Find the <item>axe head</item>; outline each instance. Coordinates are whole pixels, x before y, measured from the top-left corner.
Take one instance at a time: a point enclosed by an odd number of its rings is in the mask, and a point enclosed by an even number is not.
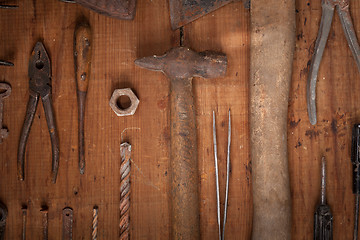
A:
[[[169,0],[170,4],[170,11],[171,25],[173,30],[174,30],[191,22],[227,4],[231,2],[236,2],[241,0]],[[246,8],[249,0],[242,0]]]
[[[107,16],[125,20],[131,20],[135,17],[136,0],[75,0],[74,2],[78,3],[96,12]]]

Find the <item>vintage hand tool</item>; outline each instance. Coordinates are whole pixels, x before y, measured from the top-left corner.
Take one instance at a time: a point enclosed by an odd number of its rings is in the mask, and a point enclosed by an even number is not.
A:
[[[360,71],[360,48],[356,36],[349,9],[349,0],[322,0],[322,15],[318,35],[316,40],[314,52],[311,63],[310,67],[310,71],[308,76],[307,87],[307,100],[309,120],[312,125],[315,125],[317,121],[316,110],[316,85],[319,68],[324,50],[328,37],[330,30],[335,8],[335,6],[339,15],[344,32],[349,46],[354,57],[359,71]]]
[[[48,208],[49,207],[45,206],[40,210],[43,216],[42,222],[43,226],[43,240],[48,240]]]
[[[252,0],[250,11],[251,18],[250,69],[250,107],[249,111],[252,172],[253,207],[253,226],[252,239],[256,240],[260,239],[267,240],[291,239],[291,203],[287,148],[288,100],[292,74],[293,56],[295,44],[295,0],[284,1],[272,0]]]
[[[7,98],[11,93],[11,88],[10,84],[3,82],[1,83],[0,84],[0,122],[0,144],[2,143],[3,139],[8,137],[9,132],[7,128],[2,125],[3,117],[3,99]]]
[[[20,139],[18,151],[18,176],[20,180],[24,180],[24,160],[26,144],[39,100],[39,97],[41,97],[50,135],[52,147],[52,182],[55,183],[57,175],[59,163],[59,144],[55,121],[52,104],[51,83],[51,67],[50,60],[44,47],[41,42],[37,42],[31,55],[29,63],[28,74],[30,78],[29,83],[29,91],[30,95],[23,127]]]
[[[116,18],[124,20],[130,20],[134,19],[136,7],[136,0],[59,0],[61,1],[69,3],[77,3],[96,12],[107,16]]]
[[[171,161],[170,165],[172,176],[171,217],[172,215],[172,239],[200,239],[199,214],[198,177],[197,148],[195,118],[195,109],[192,91],[192,77],[215,78],[225,75],[227,64],[227,60],[226,55],[207,51],[206,52],[198,53],[184,47],[179,47],[171,50],[166,54],[162,56],[153,56],[135,60],[135,64],[141,67],[156,71],[161,71],[170,78],[170,120],[171,142]]]
[[[95,206],[93,208],[93,214],[92,231],[92,240],[97,240],[97,236],[98,222],[98,208],[99,207]]]
[[[0,4],[0,8],[7,9],[11,9],[18,8],[18,6],[17,5],[13,5],[5,4],[1,3],[3,4]]]
[[[22,210],[22,240],[26,240],[26,226],[27,220],[26,222],[27,216],[27,206],[23,206],[21,210]]]
[[[72,240],[72,234],[73,216],[73,211],[71,208],[67,207],[65,209],[64,207],[62,214],[63,219],[62,234],[62,240]]]
[[[359,207],[360,185],[360,124],[355,124],[353,128],[352,137],[351,155],[351,159],[353,170],[353,192],[355,196],[354,227],[354,231],[353,238],[355,240],[358,238],[358,229]]]
[[[0,240],[3,240],[5,235],[6,223],[6,222],[8,211],[6,207],[3,203],[0,202]]]
[[[321,180],[321,200],[319,205],[318,206],[314,215],[314,240],[332,240],[333,238],[332,230],[333,230],[332,222],[333,218],[330,207],[327,205],[326,198],[326,162],[325,157],[322,157]]]
[[[226,188],[225,197],[224,212],[222,230],[221,232],[220,208],[220,198],[219,181],[218,164],[217,149],[216,130],[215,117],[215,113],[213,110],[213,134],[214,150],[215,166],[216,186],[217,208],[217,216],[219,235],[219,240],[224,240],[225,238],[225,227],[227,216],[228,199],[229,189],[230,166],[230,156],[231,134],[231,123],[230,110],[229,108],[228,130],[228,136],[227,155]]]
[[[90,77],[91,59],[92,51],[91,30],[89,24],[82,23],[76,27],[74,35],[74,50],[75,76],[77,87],[78,111],[78,130],[79,152],[79,169],[81,174],[84,174],[85,170],[85,155],[84,151],[85,147],[84,140],[84,116],[85,110],[86,96],[88,88],[88,84]]]
[[[173,30],[174,30],[183,26],[209,13],[214,11],[219,8],[229,3],[234,2],[241,1],[239,0],[196,0],[192,1],[184,0],[169,0],[170,10],[171,25]],[[241,0],[246,8],[250,8],[250,0]]]
[[[120,169],[120,175],[121,179],[120,186],[120,225],[119,223],[120,231],[120,240],[126,240],[130,239],[130,198],[131,188],[130,190],[131,184],[130,180],[131,164],[131,145],[125,142],[120,145],[121,164]]]

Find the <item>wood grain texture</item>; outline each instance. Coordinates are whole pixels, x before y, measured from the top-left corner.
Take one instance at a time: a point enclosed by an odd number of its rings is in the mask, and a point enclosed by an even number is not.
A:
[[[131,236],[135,239],[170,239],[170,186],[169,159],[170,155],[169,100],[169,80],[162,74],[141,69],[132,64],[136,58],[164,53],[173,46],[179,46],[179,31],[171,31],[167,0],[139,0],[134,21],[122,21],[99,15],[82,7],[53,0],[19,1],[20,8],[16,10],[0,10],[0,58],[15,62],[15,67],[0,67],[0,81],[8,81],[12,86],[12,95],[4,101],[4,123],[11,133],[0,146],[0,200],[5,203],[9,211],[5,239],[20,239],[22,223],[21,205],[28,204],[27,236],[38,240],[42,235],[41,205],[49,205],[49,239],[61,239],[62,209],[67,206],[74,209],[74,239],[90,239],[93,205],[99,205],[98,239],[117,239],[119,232],[120,143],[127,140],[132,144]],[[319,74],[317,105],[319,122],[314,128],[309,124],[306,109],[306,78],[321,15],[321,1],[297,1],[297,41],[289,105],[288,142],[293,214],[292,239],[311,239],[313,232],[313,214],[320,197],[320,166],[321,154],[325,154],[328,161],[328,202],[334,214],[334,239],[351,239],[352,233],[354,200],[351,187],[350,141],[352,124],[360,120],[359,100],[360,77],[336,14]],[[229,208],[226,232],[226,239],[250,239],[252,224],[251,164],[249,155],[248,105],[249,50],[249,14],[240,3],[232,3],[184,27],[186,45],[197,51],[210,49],[226,53],[228,57],[228,69],[226,77],[217,79],[193,79],[196,111],[200,186],[200,215],[202,239],[217,239],[215,180],[212,139],[212,110],[216,111],[222,210],[224,202],[226,171],[227,112],[230,107],[232,114],[232,145]],[[57,183],[53,185],[50,178],[51,160],[51,146],[42,104],[39,104],[27,145],[25,182],[19,182],[16,175],[16,159],[18,142],[28,98],[28,81],[27,72],[29,56],[34,45],[39,38],[43,41],[52,61],[53,79],[53,100],[60,141],[60,165]],[[89,21],[93,31],[93,56],[85,117],[86,173],[81,176],[78,171],[78,156],[76,90],[73,62],[73,34],[77,19],[84,15]],[[118,118],[107,104],[114,89],[131,87],[141,100],[135,116]],[[357,35],[360,36],[360,2],[351,0],[351,11]]]
[[[320,200],[320,188],[321,156],[325,156],[327,160],[327,201],[332,211],[334,217],[333,224],[334,239],[352,239],[354,219],[354,197],[352,193],[352,170],[350,158],[351,134],[353,124],[360,122],[359,94],[358,96],[360,75],[353,57],[349,48],[337,12],[335,14],[320,68],[317,86],[317,94],[318,122],[315,126],[311,126],[307,115],[306,94],[306,83],[321,17],[321,1],[297,1],[296,9],[297,29],[297,39],[293,70],[293,80],[290,93],[288,121],[288,132],[289,166],[291,180],[292,206],[292,233],[293,239],[311,239],[313,235],[313,215],[316,207]],[[350,1],[350,9],[356,33],[360,37],[360,1]]]

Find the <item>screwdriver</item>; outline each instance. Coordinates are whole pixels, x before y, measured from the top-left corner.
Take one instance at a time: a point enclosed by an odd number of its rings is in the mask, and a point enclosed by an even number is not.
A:
[[[359,152],[360,138],[360,124],[355,124],[353,128],[352,139],[351,156],[351,160],[353,168],[353,193],[355,194],[355,198],[354,225],[354,231],[353,240],[357,240],[358,234],[358,225],[359,205],[360,183],[360,175],[359,168],[360,162],[359,158],[360,156]]]
[[[331,240],[333,239],[332,234],[332,227],[333,229],[332,223],[333,217],[330,208],[327,204],[326,199],[326,161],[324,156],[322,157],[321,180],[321,200],[319,205],[318,206],[314,215],[314,240]]]

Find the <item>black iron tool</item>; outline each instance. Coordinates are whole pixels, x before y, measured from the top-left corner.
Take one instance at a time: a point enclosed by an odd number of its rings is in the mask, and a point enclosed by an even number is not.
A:
[[[333,238],[332,233],[333,227],[332,222],[333,218],[330,207],[327,205],[326,196],[326,162],[325,157],[322,157],[321,180],[321,200],[319,205],[318,206],[314,215],[314,240],[332,240]]]
[[[360,174],[359,170],[360,162],[360,155],[359,151],[360,145],[360,124],[355,124],[353,128],[352,139],[351,156],[351,160],[353,168],[353,192],[355,195],[355,209],[354,214],[355,212],[354,221],[354,232],[353,239],[356,240],[358,236],[358,227],[359,205],[360,183]]]

